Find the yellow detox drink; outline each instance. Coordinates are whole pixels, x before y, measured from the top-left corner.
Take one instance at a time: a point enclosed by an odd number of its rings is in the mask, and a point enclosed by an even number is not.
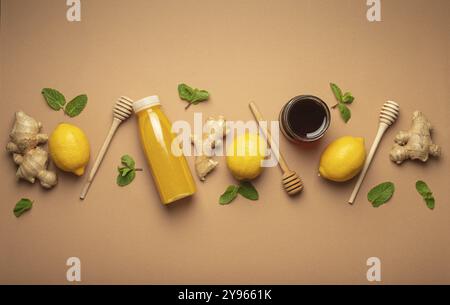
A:
[[[171,130],[171,123],[161,109],[158,96],[150,96],[134,103],[133,107],[137,117],[139,127],[141,143],[152,173],[153,178],[159,193],[161,200],[165,205],[175,201],[193,195],[196,190],[195,184],[191,172],[184,155],[178,156],[171,151],[172,142],[176,137]]]

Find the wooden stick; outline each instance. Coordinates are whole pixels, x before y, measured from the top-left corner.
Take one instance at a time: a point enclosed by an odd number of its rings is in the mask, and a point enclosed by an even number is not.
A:
[[[283,172],[283,173],[287,172],[291,171],[290,170],[284,158],[279,150],[273,141],[270,131],[264,127],[259,124],[260,121],[264,121],[264,120],[255,103],[250,101],[249,106],[251,111],[256,119],[259,126],[268,142],[270,148],[271,146],[272,150],[272,151],[275,155]]]
[[[356,198],[360,188],[369,168],[371,163],[373,159],[379,144],[386,130],[395,122],[398,117],[400,109],[398,104],[392,101],[389,101],[384,104],[380,113],[380,119],[378,131],[366,160],[366,161],[357,181],[353,191],[348,202],[349,204],[353,204]]]
[[[114,118],[109,132],[101,148],[94,165],[93,166],[90,172],[89,177],[85,185],[84,186],[80,195],[80,199],[84,200],[91,185],[100,166],[102,162],[113,137],[117,129],[121,123],[121,121],[115,118]]]
[[[269,146],[274,154],[283,173],[282,182],[284,188],[289,195],[294,195],[302,191],[304,187],[302,182],[300,178],[294,171],[290,170],[284,158],[279,149],[279,148],[273,140],[270,131],[259,123],[264,120],[255,103],[250,101],[249,107],[257,122],[265,137],[268,142]]]
[[[366,159],[366,161],[357,181],[353,191],[349,200],[349,204],[353,204],[354,200],[355,200],[360,188],[372,161],[379,144],[384,133],[387,130],[388,126],[384,124],[383,124],[381,125],[380,125],[375,139],[373,143],[369,153]]]
[[[130,117],[133,111],[133,102],[131,99],[122,96],[116,103],[113,112],[113,121],[111,127],[107,136],[101,148],[93,167],[90,172],[89,177],[81,192],[80,197],[81,201],[85,199],[91,185],[100,166],[109,146],[114,135],[121,123]]]

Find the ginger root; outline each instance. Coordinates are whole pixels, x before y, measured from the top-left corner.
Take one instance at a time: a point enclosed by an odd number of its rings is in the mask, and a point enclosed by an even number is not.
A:
[[[31,182],[29,183],[34,183],[36,179],[40,180],[41,185],[46,188],[51,188],[57,184],[57,177],[55,173],[47,170],[48,160],[48,153],[37,145],[47,143],[48,136],[39,132],[41,131],[42,124],[23,112],[20,111],[15,114],[16,118],[14,126],[10,134],[10,142],[6,145],[6,150],[13,154],[13,160],[19,167],[16,173],[16,177]]]
[[[201,181],[205,181],[206,180],[206,176],[217,167],[218,163],[219,162],[213,159],[215,158],[209,156],[201,155],[202,156],[197,156],[195,159],[195,167],[197,175]]]
[[[225,118],[222,115],[217,117],[209,117],[204,124],[204,132],[201,139],[195,135],[191,136],[191,140],[196,150],[195,167],[197,175],[201,181],[205,181],[208,174],[217,167],[218,163],[214,158],[213,149],[221,144],[224,137],[227,135],[228,131]]]
[[[427,161],[430,155],[434,157],[439,157],[441,153],[441,147],[432,142],[431,135],[432,126],[423,113],[419,111],[415,111],[413,114],[412,126],[410,130],[406,132],[401,130],[394,139],[395,143],[390,153],[390,159],[398,164],[399,164],[408,159],[414,160],[419,158],[423,163]]]

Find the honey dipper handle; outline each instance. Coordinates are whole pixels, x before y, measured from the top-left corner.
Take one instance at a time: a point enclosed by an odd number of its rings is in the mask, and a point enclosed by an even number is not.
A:
[[[349,204],[353,204],[355,200],[364,179],[372,161],[375,153],[382,138],[385,132],[389,126],[385,123],[380,123],[378,131],[366,160],[363,168],[356,183],[355,187],[348,202]]]
[[[259,126],[268,142],[270,147],[276,158],[284,174],[285,173],[290,172],[290,170],[280,151],[278,147],[274,142],[271,135],[270,131],[268,130],[264,127],[260,125],[260,121],[264,120],[255,103],[250,101],[249,106],[249,107]]]
[[[86,196],[92,182],[104,157],[113,137],[117,129],[121,123],[122,122],[120,119],[114,118],[109,132],[100,150],[96,160],[90,172],[88,180],[83,188],[83,189],[80,195],[80,199],[84,200]]]

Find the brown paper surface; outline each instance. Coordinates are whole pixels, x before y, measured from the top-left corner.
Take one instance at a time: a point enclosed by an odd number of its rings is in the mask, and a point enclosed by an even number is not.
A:
[[[293,95],[315,94],[332,106],[335,102],[328,83],[334,81],[357,98],[351,107],[353,117],[347,125],[343,123],[337,112],[333,109],[331,127],[323,139],[312,145],[294,145],[281,136],[281,149],[288,163],[305,181],[305,190],[299,197],[291,198],[281,189],[281,174],[278,168],[269,168],[254,182],[261,199],[255,203],[240,197],[228,206],[218,205],[218,199],[229,184],[235,183],[222,158],[219,167],[202,184],[196,179],[198,190],[194,198],[165,207],[160,203],[140,147],[135,118],[125,122],[117,132],[86,200],[82,203],[78,197],[87,176],[80,178],[58,171],[59,185],[51,191],[14,179],[16,167],[5,150],[0,156],[3,170],[0,211],[0,283],[66,283],[66,259],[78,256],[82,262],[82,283],[271,283],[284,284],[319,283],[366,283],[367,259],[375,256],[382,260],[382,283],[450,283],[450,242],[449,161],[450,2],[446,0],[422,1],[382,1],[382,22],[368,22],[366,1],[249,1],[154,1],[82,0],[81,22],[67,22],[65,1],[51,0],[39,1],[1,0],[1,85],[0,138],[3,147],[7,142],[15,111],[22,110],[43,122],[45,133],[50,133],[60,121],[75,124],[85,131],[91,143],[91,167],[111,124],[113,104],[121,94],[136,99],[155,94],[160,96],[164,110],[170,119],[193,121],[193,112],[202,112],[204,117],[221,114],[232,120],[252,120],[247,102],[255,100],[266,119],[276,120],[280,109]],[[340,184],[327,182],[317,175],[320,153],[336,137],[348,135],[365,137],[368,150],[377,130],[379,109],[388,98],[401,104],[401,117],[384,137],[354,206],[346,204],[356,180]],[[443,147],[443,157],[426,163],[408,162],[398,167],[387,157],[396,132],[409,129],[413,110],[422,110],[436,128],[432,139]],[[89,105],[80,116],[72,119],[46,106],[40,92],[43,87],[57,88],[70,98],[82,93],[89,94]],[[120,157],[127,153],[134,157],[138,166],[146,168],[129,187],[120,188],[115,183]],[[210,90],[211,100],[186,110],[178,97],[177,85],[182,82]],[[373,185],[390,180],[396,184],[396,194],[389,203],[375,210],[365,197]],[[430,211],[415,190],[415,181],[425,180],[435,193],[436,209]],[[15,203],[24,196],[35,201],[33,210],[16,220],[12,212]],[[193,158],[188,159],[193,171]]]

